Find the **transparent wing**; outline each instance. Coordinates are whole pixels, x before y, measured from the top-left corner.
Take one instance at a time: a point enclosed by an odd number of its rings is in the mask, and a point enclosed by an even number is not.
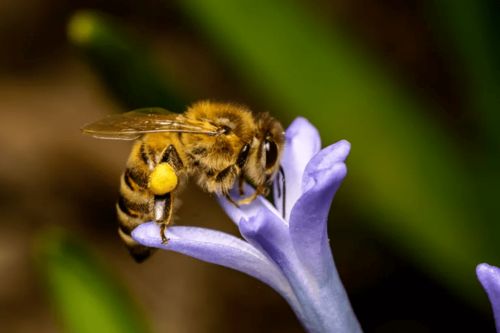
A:
[[[121,140],[133,140],[138,138],[142,135],[148,133],[175,132],[180,132],[211,135],[217,135],[221,133],[219,128],[207,122],[190,120],[179,114],[171,112],[161,108],[144,108],[117,115],[112,115],[82,127],[82,132],[95,138]]]

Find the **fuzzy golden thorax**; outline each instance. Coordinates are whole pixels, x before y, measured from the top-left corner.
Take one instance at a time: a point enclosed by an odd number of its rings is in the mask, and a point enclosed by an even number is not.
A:
[[[267,113],[253,113],[246,107],[234,104],[210,102],[204,101],[195,104],[189,108],[185,115],[186,118],[195,121],[205,122],[215,127],[224,129],[224,134],[219,136],[193,135],[183,135],[185,151],[192,157],[192,171],[197,177],[198,184],[207,191],[218,193],[228,193],[238,178],[246,178],[257,187],[267,187],[279,168],[279,162],[284,143],[284,135],[282,125]]]

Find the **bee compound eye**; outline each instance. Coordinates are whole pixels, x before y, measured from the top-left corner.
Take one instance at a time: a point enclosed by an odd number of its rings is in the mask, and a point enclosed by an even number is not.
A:
[[[231,127],[227,126],[228,125],[223,125],[222,128],[222,132],[223,134],[227,134],[231,133],[232,130]]]
[[[275,142],[272,141],[268,139],[267,138],[264,142],[263,148],[265,152],[265,157],[266,159],[265,164],[265,168],[268,169],[274,166],[276,162],[278,155],[278,149],[275,143]]]

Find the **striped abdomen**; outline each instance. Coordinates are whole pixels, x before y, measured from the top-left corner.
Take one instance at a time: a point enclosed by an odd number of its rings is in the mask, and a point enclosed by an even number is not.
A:
[[[170,221],[172,215],[173,201],[173,196],[171,192],[160,195],[154,195],[148,188],[149,176],[151,172],[157,164],[166,162],[163,156],[171,145],[167,145],[163,144],[164,149],[155,151],[154,146],[147,145],[143,139],[134,144],[125,172],[121,175],[119,198],[116,206],[119,223],[119,234],[126,245],[130,253],[136,261],[141,262],[151,255],[153,249],[141,245],[134,241],[130,235],[133,229],[144,222],[155,221],[161,225],[166,226]],[[179,162],[176,166],[179,168]]]

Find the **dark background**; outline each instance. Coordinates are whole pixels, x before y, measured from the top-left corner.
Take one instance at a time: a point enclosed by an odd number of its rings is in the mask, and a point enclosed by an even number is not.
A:
[[[235,28],[207,9],[193,10],[196,1],[125,1],[4,0],[0,6],[0,201],[0,322],[5,332],[34,332],[75,331],[55,289],[66,282],[54,278],[53,267],[71,267],[64,259],[73,246],[79,249],[71,260],[86,258],[125,297],[125,303],[152,332],[302,332],[301,326],[285,302],[267,286],[240,273],[172,253],[160,252],[140,266],[130,260],[116,233],[114,206],[119,179],[130,144],[93,140],[80,134],[80,126],[108,114],[155,104],[179,111],[188,103],[204,98],[245,103],[255,110],[270,111],[286,125],[300,113],[319,127],[325,146],[342,137],[354,143],[348,178],[338,193],[331,212],[330,235],[337,266],[358,318],[366,332],[494,332],[494,326],[487,299],[474,277],[475,263],[500,264],[495,194],[498,188],[498,123],[493,111],[498,110],[498,59],[494,44],[498,11],[493,2],[479,1],[469,9],[447,2],[388,0],[347,0],[299,2],[277,1],[278,6],[297,8],[307,17],[303,29],[318,22],[332,39],[333,47],[324,49],[341,55],[334,64],[367,84],[361,87],[332,73],[333,87],[346,87],[339,94],[361,99],[373,92],[375,115],[336,99],[333,88],[331,105],[315,98],[314,87],[330,87],[320,74],[316,82],[301,82],[301,69],[289,67],[288,54],[278,46],[270,57],[282,57],[284,66],[261,76],[259,64],[239,55],[245,48],[219,31]],[[176,224],[202,226],[236,233],[236,229],[210,196],[191,186],[184,193]],[[110,35],[82,42],[67,27],[83,13],[109,24]],[[289,72],[298,72],[290,86],[310,85],[302,96],[284,86],[269,88],[267,79]],[[397,130],[383,138],[366,131],[366,123],[398,126],[401,142]],[[416,163],[431,167],[407,172],[403,164],[394,174],[391,166],[411,155],[414,148]],[[362,152],[384,155],[387,165],[367,164]],[[396,113],[383,113],[391,99],[403,101]],[[82,299],[68,287],[61,292],[79,306]],[[429,198],[435,206],[398,198],[414,198]],[[79,318],[100,323],[75,306]],[[387,151],[379,141],[395,142],[394,151]],[[303,100],[312,105],[305,110],[295,102]],[[402,128],[400,124],[416,124],[417,130]],[[289,12],[275,12],[277,22]],[[257,1],[255,5],[264,11],[267,3]],[[258,34],[256,27],[247,26],[248,32]],[[449,164],[460,169],[447,172]],[[416,190],[410,184],[425,184]],[[249,17],[255,13],[242,7]],[[361,55],[360,60],[346,55]]]

